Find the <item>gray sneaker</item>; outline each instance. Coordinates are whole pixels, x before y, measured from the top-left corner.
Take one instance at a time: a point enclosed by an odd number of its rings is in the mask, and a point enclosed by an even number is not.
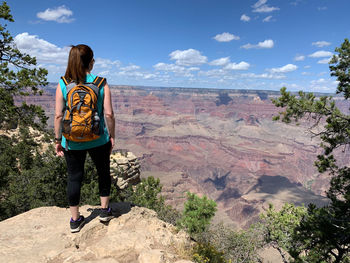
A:
[[[77,220],[74,221],[71,217],[70,223],[71,233],[74,233],[79,232],[84,225],[85,224],[85,220],[84,216],[80,216]]]
[[[109,222],[113,217],[114,219],[113,213],[112,215],[112,210],[109,206],[108,208],[103,208],[102,207],[101,212],[99,216],[99,220],[102,222]]]

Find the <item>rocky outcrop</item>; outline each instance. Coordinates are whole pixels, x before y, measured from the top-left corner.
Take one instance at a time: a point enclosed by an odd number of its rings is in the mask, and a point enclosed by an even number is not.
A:
[[[139,162],[137,158],[133,153],[127,151],[121,152],[123,151],[116,151],[111,154],[110,158],[111,162],[110,165],[110,169],[111,175],[118,189],[122,190],[127,188],[130,185],[137,185],[140,181],[140,166]]]
[[[107,224],[100,223],[97,217],[99,210],[95,207],[85,206],[81,208],[81,212],[86,218],[86,224],[79,233],[70,234],[69,223],[70,213],[68,209],[55,207],[44,207],[35,209],[0,222],[0,262],[13,263],[42,263],[78,262],[121,263],[135,262],[142,263],[188,263],[192,262],[186,259],[186,253],[178,254],[182,251],[186,251],[191,245],[188,236],[182,231],[178,232],[175,227],[158,219],[155,212],[146,208],[132,207],[125,203],[111,204],[114,211],[119,211],[121,215],[113,219]]]

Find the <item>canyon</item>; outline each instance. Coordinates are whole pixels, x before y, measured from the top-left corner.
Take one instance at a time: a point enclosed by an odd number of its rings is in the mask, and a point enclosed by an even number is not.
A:
[[[282,123],[271,119],[281,111],[272,104],[271,99],[280,96],[278,91],[247,90],[234,90],[119,86],[111,85],[114,111],[116,116],[116,132],[117,140],[115,149],[131,151],[138,157],[141,165],[141,177],[153,176],[159,178],[163,186],[163,194],[169,204],[181,209],[188,191],[207,196],[218,203],[218,211],[214,221],[230,224],[237,228],[245,228],[258,219],[259,215],[271,202],[279,209],[286,201],[297,205],[313,203],[320,205],[326,204],[325,192],[329,187],[330,174],[319,174],[313,164],[321,150],[319,146],[320,140],[311,135],[308,129],[310,125],[309,120],[303,119],[299,125]],[[45,88],[44,96],[24,98],[27,102],[41,105],[45,110],[49,118],[49,126],[53,126],[55,84]],[[339,154],[341,162],[349,160],[350,154],[346,151]],[[348,107],[345,101],[336,96],[337,103],[344,109]]]

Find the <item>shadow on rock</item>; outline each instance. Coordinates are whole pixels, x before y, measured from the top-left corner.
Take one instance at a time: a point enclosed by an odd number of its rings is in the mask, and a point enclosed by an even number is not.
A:
[[[246,194],[255,193],[264,195],[264,199],[271,200],[275,199],[278,200],[285,200],[285,202],[290,202],[296,205],[307,205],[313,203],[319,207],[327,205],[330,201],[326,197],[318,195],[314,193],[310,190],[306,188],[299,183],[295,183],[291,182],[288,178],[281,176],[273,176],[263,175],[258,179],[258,183]]]
[[[132,204],[128,202],[120,202],[118,203],[110,203],[109,207],[110,206],[111,207],[113,216],[116,218],[117,218],[122,215],[127,213],[131,210]],[[85,218],[86,224],[88,223],[94,219],[99,216],[101,209],[99,208],[89,208],[88,211],[92,213],[87,217]]]
[[[254,186],[252,190],[256,190],[257,192],[261,192],[271,194],[276,194],[280,191],[286,189],[292,189],[296,187],[300,187],[301,185],[302,184],[293,183],[287,178],[279,175],[277,176],[273,176],[263,175],[258,179],[258,183]]]

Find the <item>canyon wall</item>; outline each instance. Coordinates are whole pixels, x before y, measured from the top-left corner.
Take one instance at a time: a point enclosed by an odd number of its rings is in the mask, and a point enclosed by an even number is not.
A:
[[[271,203],[280,206],[285,202],[293,202],[298,204],[314,202],[320,205],[325,204],[325,191],[328,187],[329,175],[325,174],[320,175],[313,165],[317,155],[321,153],[318,140],[307,131],[308,120],[304,120],[299,126],[272,121],[272,117],[280,110],[271,103],[271,99],[278,96],[280,92],[264,91],[199,89],[142,87],[120,86],[111,86],[114,110],[116,115],[116,132],[117,136],[116,149],[124,149],[132,151],[140,160],[143,177],[151,175],[159,178],[164,186],[163,192],[169,203],[180,208],[183,204],[186,191],[204,194],[216,201],[219,209],[216,220],[232,224],[238,227],[244,227],[255,221],[261,211]],[[44,96],[36,99],[35,103],[42,105],[51,119],[49,124],[53,125],[54,86],[47,89]],[[344,162],[350,155],[346,153],[341,155]],[[346,109],[345,105],[339,100],[340,105]],[[28,103],[32,98],[27,98]]]

